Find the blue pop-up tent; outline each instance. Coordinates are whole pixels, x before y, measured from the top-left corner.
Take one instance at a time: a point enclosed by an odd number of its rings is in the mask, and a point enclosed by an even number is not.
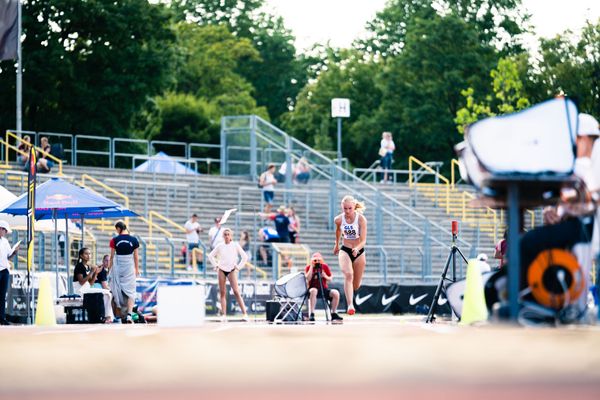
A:
[[[58,178],[53,178],[36,187],[35,199],[35,220],[55,219],[55,242],[58,236],[56,220],[61,219],[82,219],[82,239],[83,237],[83,218],[118,218],[138,215],[136,213],[105,197],[93,191],[70,183]],[[15,215],[27,215],[28,192],[25,192],[2,210],[0,212]],[[56,263],[56,272],[58,281],[58,263]],[[67,251],[67,267],[69,253]],[[66,233],[68,244],[68,229]]]
[[[35,220],[66,218],[101,218],[137,216],[134,212],[129,210],[117,203],[97,193],[85,188],[80,187],[58,178],[53,178],[36,187]],[[24,193],[14,201],[6,206],[1,212],[16,215],[27,215],[27,193]]]
[[[134,171],[139,172],[164,173],[169,174],[199,175],[198,172],[179,162],[175,159],[169,156],[163,152],[159,152],[134,169]]]

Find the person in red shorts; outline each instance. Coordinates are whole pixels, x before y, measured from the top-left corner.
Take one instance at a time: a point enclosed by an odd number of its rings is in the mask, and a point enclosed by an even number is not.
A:
[[[337,307],[339,303],[340,295],[339,291],[335,289],[329,289],[328,284],[332,279],[332,274],[328,265],[323,262],[323,256],[319,253],[314,253],[311,258],[310,264],[305,267],[305,274],[309,288],[309,321],[315,321],[314,311],[316,306],[317,298],[319,297],[331,300],[331,317],[332,321],[341,321],[344,319],[337,314]],[[319,274],[321,278],[321,283],[319,283]]]

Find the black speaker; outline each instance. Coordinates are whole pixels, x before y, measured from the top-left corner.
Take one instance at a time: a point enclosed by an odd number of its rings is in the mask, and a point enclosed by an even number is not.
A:
[[[267,301],[266,304],[266,320],[270,322],[274,322],[275,318],[275,317],[280,310],[281,306],[279,302],[277,301]]]
[[[89,323],[103,323],[105,320],[105,309],[104,304],[103,293],[85,293],[83,297],[83,307],[87,313],[87,319]]]

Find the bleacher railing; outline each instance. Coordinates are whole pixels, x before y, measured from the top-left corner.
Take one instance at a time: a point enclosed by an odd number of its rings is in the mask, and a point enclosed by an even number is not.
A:
[[[414,209],[336,165],[334,161],[328,158],[320,152],[313,149],[257,116],[222,117],[221,132],[221,141],[222,175],[231,175],[246,176],[256,181],[260,172],[264,170],[268,164],[285,165],[285,191],[292,189],[292,164],[298,162],[304,156],[311,168],[311,180],[329,181],[328,208],[331,214],[327,216],[328,229],[333,229],[333,218],[340,208],[339,203],[344,194],[351,194],[356,198],[367,203],[368,207],[369,220],[380,228],[373,231],[369,244],[385,246],[385,238],[388,234],[387,229],[391,230],[391,237],[400,238],[408,236],[418,238],[424,249],[424,264],[439,261],[432,258],[433,248],[448,250],[451,236],[450,231],[442,227]],[[463,238],[459,239],[461,247],[477,250]]]
[[[58,165],[58,175],[62,175],[62,167],[63,161],[60,159],[31,143],[29,143],[23,140],[17,135],[12,132],[7,130],[5,140],[0,140],[0,144],[4,147],[5,151],[3,155],[4,161],[4,165],[8,167],[10,158],[9,155],[9,150],[12,150],[19,154],[23,155],[27,155],[27,153],[23,151],[18,149],[18,146],[12,145],[10,142],[10,138],[14,139],[16,143],[23,144],[27,147],[28,151],[32,147],[39,153],[48,158]]]
[[[37,145],[41,137],[47,136],[51,144],[60,143],[63,148],[63,160],[59,160],[50,154],[49,158],[56,162],[60,161],[61,173],[63,161],[72,165],[101,166],[110,168],[123,167],[128,168],[133,157],[140,156],[150,157],[159,151],[168,149],[176,152],[169,155],[195,161],[198,165],[197,169],[210,174],[215,164],[220,166],[219,144],[203,143],[188,143],[127,138],[117,138],[80,134],[70,134],[64,133],[8,130],[4,142],[0,141],[0,158],[4,165],[15,160],[18,152],[15,143],[20,143],[22,135],[29,135],[33,145]]]

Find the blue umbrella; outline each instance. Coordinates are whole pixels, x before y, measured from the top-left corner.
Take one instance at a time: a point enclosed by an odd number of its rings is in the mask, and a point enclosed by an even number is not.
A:
[[[53,178],[36,187],[35,210],[35,220],[66,218],[77,219],[90,218],[118,218],[138,215],[132,211],[107,198],[88,189],[70,183],[59,178]],[[24,193],[0,212],[16,215],[27,215],[27,193]],[[68,268],[68,258],[69,252],[67,251],[66,263]],[[58,279],[58,263],[56,263],[57,281]],[[82,222],[82,240],[84,230]],[[55,223],[55,241],[57,236]],[[66,233],[68,244],[68,229]]]

